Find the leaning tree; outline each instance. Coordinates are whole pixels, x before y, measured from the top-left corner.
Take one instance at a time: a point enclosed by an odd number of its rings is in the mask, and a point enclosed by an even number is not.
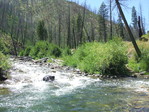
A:
[[[118,1],[120,0],[115,0],[115,2],[119,11],[120,14],[123,20],[129,35],[133,45],[135,49],[138,56],[139,57],[141,57],[141,52],[136,42],[134,37],[128,24],[122,9],[121,6],[120,2]]]

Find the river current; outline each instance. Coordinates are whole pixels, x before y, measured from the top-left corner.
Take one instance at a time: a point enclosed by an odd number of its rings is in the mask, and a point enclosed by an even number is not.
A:
[[[64,70],[58,70],[56,71],[50,68],[49,65],[41,66],[38,64],[34,64],[31,62],[27,62],[16,60],[11,60],[13,68],[10,71],[10,79],[6,80],[5,83],[0,83],[0,112],[149,112],[149,79],[144,79],[126,78],[122,79],[100,80],[100,79],[83,76],[81,76],[78,74]],[[55,81],[51,82],[44,82],[43,77],[48,75],[55,76]]]

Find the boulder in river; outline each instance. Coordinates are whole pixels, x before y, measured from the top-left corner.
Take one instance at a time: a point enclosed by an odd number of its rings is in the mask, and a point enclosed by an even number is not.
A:
[[[0,74],[0,81],[4,81],[8,79],[4,76],[1,76]]]
[[[0,67],[0,81],[4,81],[7,80],[7,71],[2,71]]]
[[[43,81],[50,82],[55,80],[55,76],[53,76],[47,75],[49,76],[45,76],[43,79]]]

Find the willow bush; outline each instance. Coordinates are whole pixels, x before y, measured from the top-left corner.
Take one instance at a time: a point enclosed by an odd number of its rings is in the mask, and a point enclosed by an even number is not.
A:
[[[26,49],[21,51],[20,54],[20,56],[30,56],[35,59],[39,59],[45,57],[60,57],[62,53],[61,49],[56,45],[49,43],[46,41],[40,41],[36,43],[35,46],[29,47],[31,46],[27,47],[26,48]]]
[[[85,72],[87,72],[91,74],[98,73],[104,75],[108,75],[121,76],[119,77],[127,75],[126,71],[127,71],[125,64],[126,65],[128,61],[128,59],[126,53],[126,49],[122,41],[121,40],[116,38],[106,43],[100,43],[96,42],[90,43],[86,43],[78,48],[72,56],[68,56],[64,57],[64,65],[67,65],[79,68],[80,69]]]
[[[1,52],[0,53],[0,81],[4,78],[2,77],[7,75],[6,72],[3,71],[7,71],[10,67],[10,63],[9,65],[8,60],[6,56]]]

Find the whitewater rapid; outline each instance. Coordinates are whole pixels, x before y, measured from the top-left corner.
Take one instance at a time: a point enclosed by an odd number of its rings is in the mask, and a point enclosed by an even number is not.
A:
[[[59,66],[59,63],[36,63],[33,61],[27,61],[11,58],[10,61],[12,63],[12,67],[9,72],[10,72],[10,78],[3,83],[0,83],[0,112],[75,112],[73,111],[80,112],[97,112],[108,111],[119,112],[123,111],[123,112],[127,111],[134,112],[149,112],[149,100],[148,102],[149,96],[149,79],[137,79],[133,78],[113,79],[100,80],[99,78],[93,78],[88,76],[84,76],[72,68]],[[52,82],[44,82],[42,78],[48,75],[55,76],[55,80]]]
[[[27,62],[16,59],[12,59],[10,60],[12,63],[12,67],[10,71],[10,77],[9,79],[5,81],[5,83],[0,85],[1,88],[9,88],[11,91],[16,92],[21,91],[25,88],[30,88],[30,90],[36,89],[38,91],[43,91],[50,87],[53,89],[54,87],[54,93],[57,95],[63,95],[63,94],[71,92],[78,88],[83,88],[92,83],[97,81],[101,81],[98,79],[93,79],[88,77],[82,76],[79,74],[74,73],[73,71],[69,72],[65,70],[64,71],[62,67],[58,70],[52,69],[55,67],[50,67],[55,65],[45,64],[43,65],[31,62]],[[45,82],[43,81],[43,77],[48,76],[48,75],[55,76],[55,81],[51,82]]]

